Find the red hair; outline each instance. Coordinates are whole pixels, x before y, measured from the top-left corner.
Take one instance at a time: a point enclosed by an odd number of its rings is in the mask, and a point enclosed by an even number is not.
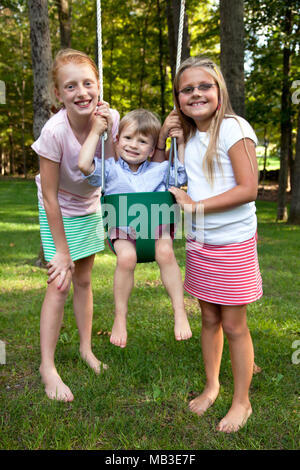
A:
[[[61,66],[65,65],[69,63],[80,64],[85,64],[90,66],[94,72],[98,81],[99,79],[99,75],[97,67],[94,61],[86,54],[80,51],[68,48],[70,49],[63,49],[58,52],[54,60],[52,70],[52,77],[53,83],[55,88],[58,88],[58,72]]]

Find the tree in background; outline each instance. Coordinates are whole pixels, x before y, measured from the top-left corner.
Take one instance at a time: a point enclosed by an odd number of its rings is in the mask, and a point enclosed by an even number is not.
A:
[[[44,124],[49,118],[51,114],[51,102],[49,76],[52,64],[51,47],[48,12],[48,4],[47,0],[28,0],[29,11],[31,48],[34,87],[33,100],[33,110],[34,114],[33,127],[34,138],[37,139]]]
[[[168,26],[168,35],[169,53],[171,70],[172,82],[173,82],[175,76],[176,70],[177,51],[178,37],[178,33],[180,14],[181,4],[181,0],[167,0],[166,5],[166,11]],[[190,40],[188,30],[188,19],[187,14],[185,11],[182,43],[182,47],[181,62],[190,56]]]
[[[241,116],[245,116],[245,99],[244,76],[244,0],[220,0],[220,37],[221,47],[220,64],[227,86],[232,106],[234,111]]]
[[[39,137],[41,130],[45,123],[50,118],[51,112],[50,77],[50,73],[52,62],[48,10],[48,4],[47,0],[29,0],[28,4],[29,8],[30,30],[33,76],[34,80],[33,107],[34,116],[33,121],[33,131],[35,140]],[[42,244],[40,242],[40,250],[36,264],[42,266],[46,266]]]
[[[1,3],[0,12],[2,29],[0,39],[1,58],[0,63],[0,77],[6,88],[6,102],[1,104],[0,123],[0,169],[1,175],[12,174],[27,174],[27,170],[32,167],[34,161],[28,148],[32,138],[32,79],[30,49],[28,32],[29,28],[25,1],[5,1]]]
[[[61,48],[71,48],[71,38],[72,30],[71,26],[72,8],[72,0],[56,0],[58,11],[59,20],[60,28],[60,32]]]
[[[295,157],[294,168],[294,183],[291,201],[290,212],[288,222],[292,224],[296,224],[300,225],[300,111],[298,111],[298,122],[297,137]]]
[[[248,38],[248,48],[251,52],[251,70],[248,81],[248,89],[252,91],[256,101],[262,103],[256,110],[257,115],[261,108],[269,109],[265,116],[269,123],[269,129],[270,140],[276,143],[280,157],[280,168],[277,215],[277,220],[287,220],[286,196],[288,177],[288,172],[293,175],[294,156],[296,120],[296,113],[291,104],[291,90],[292,82],[298,77],[299,69],[299,18],[300,4],[299,0],[291,0],[287,2],[283,0],[245,0]],[[253,73],[261,84],[258,89],[253,86],[252,78]],[[259,96],[258,90],[263,90],[263,93]],[[293,192],[293,179],[291,179],[291,187]],[[253,103],[253,112],[256,107]]]

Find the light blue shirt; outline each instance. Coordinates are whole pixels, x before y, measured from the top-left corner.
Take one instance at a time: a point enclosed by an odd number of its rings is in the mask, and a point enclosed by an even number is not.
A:
[[[114,158],[109,158],[105,160],[105,195],[138,192],[153,192],[164,191],[167,189],[166,185],[168,170],[168,160],[161,163],[153,162],[147,160],[141,164],[135,173],[129,167],[128,163],[120,157],[116,162]],[[89,175],[85,176],[89,184],[93,186],[102,186],[101,169],[101,159],[94,157],[94,163],[95,167],[94,172]],[[178,179],[177,186],[179,187],[186,183],[187,178],[184,166],[178,160]],[[175,186],[175,175],[174,166],[171,165],[169,182],[169,186]]]

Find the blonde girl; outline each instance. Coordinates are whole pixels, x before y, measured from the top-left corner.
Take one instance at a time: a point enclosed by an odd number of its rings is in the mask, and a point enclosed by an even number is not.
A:
[[[206,377],[206,382],[203,392],[189,404],[191,411],[201,415],[214,403],[219,393],[219,376],[223,345],[223,331],[228,339],[233,373],[234,391],[232,404],[228,412],[218,425],[217,430],[228,433],[238,431],[247,421],[252,412],[249,396],[249,389],[252,377],[254,357],[252,341],[247,325],[246,313],[248,304],[262,297],[262,284],[257,257],[256,238],[257,225],[254,202],[257,194],[257,166],[255,148],[257,141],[254,131],[245,119],[237,116],[232,110],[224,79],[217,65],[207,58],[195,57],[182,62],[174,81],[174,97],[177,111],[183,127],[186,141],[185,154],[185,163],[188,180],[188,193],[176,188],[170,189],[180,205],[193,212],[204,211],[204,245],[193,239],[187,239],[185,290],[198,299],[202,316],[202,348]]]
[[[95,118],[96,106],[102,115],[102,129],[108,131],[109,137],[106,144],[106,153],[112,154],[113,150],[112,136],[116,136],[119,119],[118,112],[109,109],[106,103],[98,103],[99,91],[99,79],[97,69],[93,61],[84,53],[70,49],[59,51],[54,61],[52,73],[55,96],[62,106],[61,110],[49,119],[43,128],[40,136],[32,147],[39,156],[40,164],[40,173],[36,178],[38,192],[40,227],[45,258],[48,262],[48,284],[41,312],[40,329],[41,359],[40,372],[47,396],[51,399],[63,401],[72,401],[74,397],[72,391],[62,380],[55,366],[54,356],[63,317],[64,305],[72,282],[74,287],[73,304],[80,340],[80,355],[96,373],[100,372],[101,367],[106,368],[93,354],[91,346],[91,334],[93,310],[93,299],[91,285],[91,274],[95,253],[104,249],[104,241],[100,205],[100,188],[93,188],[84,180],[78,167],[78,157],[81,147],[90,131]],[[96,156],[101,157],[100,144],[96,150]]]

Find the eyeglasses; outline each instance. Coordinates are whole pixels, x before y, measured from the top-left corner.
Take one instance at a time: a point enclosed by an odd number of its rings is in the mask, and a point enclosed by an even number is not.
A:
[[[178,91],[178,94],[181,93],[185,95],[191,95],[194,91],[194,89],[199,89],[197,90],[205,92],[209,90],[214,86],[217,86],[217,84],[209,83],[203,83],[195,87],[191,86],[188,86]]]

